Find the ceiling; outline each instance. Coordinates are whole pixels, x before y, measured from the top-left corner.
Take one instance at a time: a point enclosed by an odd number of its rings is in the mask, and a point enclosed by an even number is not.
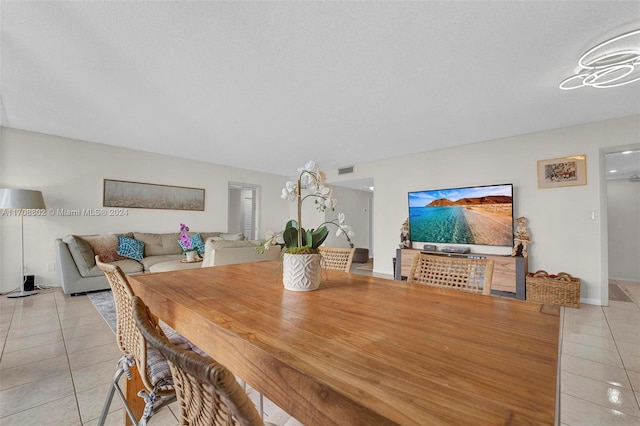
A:
[[[558,84],[576,71],[578,56],[599,42],[640,27],[640,1],[549,1],[299,2],[201,2],[101,1],[1,2],[0,77],[0,121],[4,126],[289,176],[311,158],[325,170],[404,155],[625,116],[640,114],[640,82],[611,89],[582,88],[570,91],[559,90]]]

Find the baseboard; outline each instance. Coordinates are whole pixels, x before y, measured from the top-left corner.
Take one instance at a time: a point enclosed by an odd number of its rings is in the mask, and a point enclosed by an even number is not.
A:
[[[580,301],[581,304],[586,304],[599,306],[603,306],[602,301],[601,299],[593,299],[581,298]]]

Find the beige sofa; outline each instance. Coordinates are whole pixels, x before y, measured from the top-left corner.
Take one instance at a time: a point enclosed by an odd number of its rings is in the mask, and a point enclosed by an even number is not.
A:
[[[219,232],[200,232],[205,247],[204,262],[188,263],[181,262],[185,257],[179,244],[179,233],[167,233],[161,234],[132,232],[123,234],[80,235],[71,235],[55,240],[57,265],[59,280],[65,294],[74,295],[110,288],[105,276],[95,263],[95,256],[99,255],[103,261],[117,265],[127,274],[136,274],[195,268],[236,263],[252,262],[277,259],[280,253],[277,246],[261,255],[256,252],[258,241],[247,241],[242,234],[226,234]],[[143,248],[143,257],[138,260],[124,257],[118,254],[118,235],[131,238]],[[191,231],[190,235],[197,234]]]

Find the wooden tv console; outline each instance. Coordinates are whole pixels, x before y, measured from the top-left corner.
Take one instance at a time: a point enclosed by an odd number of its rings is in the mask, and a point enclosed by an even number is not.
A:
[[[421,252],[434,255],[458,257],[481,257],[490,259],[494,261],[494,269],[492,281],[492,294],[500,295],[525,300],[525,293],[526,285],[525,281],[527,272],[527,258],[523,257],[515,257],[507,255],[497,255],[477,253],[468,253],[464,254],[448,253],[437,251],[429,251],[417,249],[397,249],[396,254],[396,262],[394,276],[396,280],[406,279],[410,271],[414,256]]]

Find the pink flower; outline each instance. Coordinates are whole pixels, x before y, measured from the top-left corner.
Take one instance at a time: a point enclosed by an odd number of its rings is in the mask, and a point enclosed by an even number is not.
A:
[[[193,249],[189,235],[188,236],[189,227],[182,223],[180,225],[180,240],[181,240],[183,244],[184,250],[189,250]]]

